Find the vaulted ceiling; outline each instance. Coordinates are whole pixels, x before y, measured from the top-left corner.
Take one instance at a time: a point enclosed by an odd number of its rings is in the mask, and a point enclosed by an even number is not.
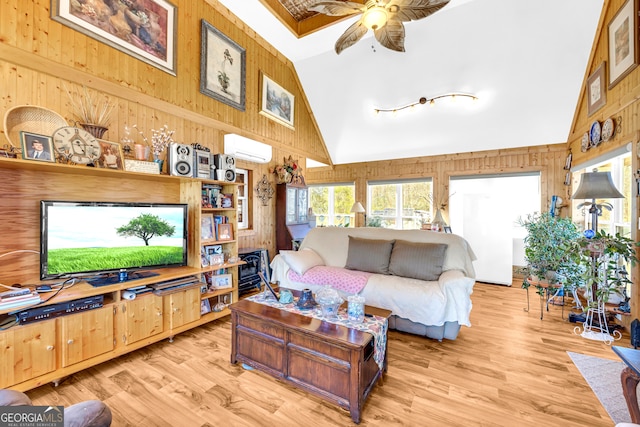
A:
[[[362,40],[337,55],[334,50],[335,41],[358,17],[329,17],[306,10],[316,0],[218,0],[293,62],[334,164],[560,143],[566,142],[584,78],[604,0],[451,0],[447,6],[427,18],[406,23],[405,52],[395,52],[382,47],[369,32]],[[479,97],[478,101],[469,105],[459,99],[455,103],[438,101],[432,108],[429,103],[394,113],[374,113],[375,108],[393,108],[452,92],[470,93]]]

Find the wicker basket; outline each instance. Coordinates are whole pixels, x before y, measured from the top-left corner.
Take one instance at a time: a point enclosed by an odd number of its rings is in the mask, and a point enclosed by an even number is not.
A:
[[[68,125],[65,119],[57,113],[51,110],[41,107],[35,106],[24,105],[11,108],[5,113],[4,120],[4,127],[5,135],[10,144],[15,147],[20,147],[20,132],[24,131],[47,136],[52,136],[55,131],[60,128]]]

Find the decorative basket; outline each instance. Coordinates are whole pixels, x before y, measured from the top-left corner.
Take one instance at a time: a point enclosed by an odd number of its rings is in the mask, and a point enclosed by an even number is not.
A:
[[[50,137],[58,129],[68,125],[65,119],[57,113],[51,110],[42,107],[26,105],[12,107],[6,112],[4,118],[4,129],[5,135],[11,146],[20,147],[20,132],[25,131]]]

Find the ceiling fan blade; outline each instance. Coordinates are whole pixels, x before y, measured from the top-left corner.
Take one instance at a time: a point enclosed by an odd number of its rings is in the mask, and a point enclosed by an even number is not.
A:
[[[394,19],[405,22],[424,18],[432,14],[441,9],[448,4],[450,0],[392,0],[387,4],[386,8],[392,15]]]
[[[338,55],[345,49],[351,46],[357,42],[367,33],[368,30],[369,29],[362,24],[362,19],[361,19],[350,26],[340,37],[336,42],[335,46],[335,50]]]
[[[321,13],[330,16],[344,16],[364,12],[365,8],[363,4],[348,1],[344,2],[336,1],[320,1],[309,6],[307,10]]]
[[[399,20],[390,20],[381,28],[377,29],[374,33],[376,38],[380,44],[391,50],[401,52],[405,52],[404,45],[405,32],[404,25]]]

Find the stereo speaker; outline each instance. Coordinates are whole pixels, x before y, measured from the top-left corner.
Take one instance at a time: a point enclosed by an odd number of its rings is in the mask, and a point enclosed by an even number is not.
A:
[[[193,177],[194,150],[190,145],[174,143],[170,143],[168,154],[169,156],[169,170],[171,175],[186,177]]]
[[[235,157],[231,155],[221,154],[215,154],[214,157],[214,162],[216,169],[217,179],[221,181],[226,181],[231,182],[235,181],[236,177],[236,161]]]

